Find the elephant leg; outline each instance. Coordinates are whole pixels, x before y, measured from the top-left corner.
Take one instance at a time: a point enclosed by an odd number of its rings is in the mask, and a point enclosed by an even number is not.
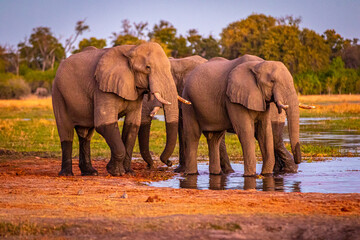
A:
[[[81,175],[84,176],[95,176],[99,175],[97,170],[93,168],[91,161],[90,146],[90,142],[94,132],[94,128],[87,128],[76,126],[75,129],[77,133],[79,140],[79,167],[81,171]]]
[[[204,132],[204,134],[207,140],[209,153],[209,170],[210,174],[212,174],[217,175],[222,174],[221,166],[220,165],[220,150],[219,152],[220,147],[220,143],[225,133],[225,131],[221,131],[217,132]]]
[[[259,145],[261,152],[263,161],[262,170],[261,174],[265,176],[271,176],[273,173],[274,166],[275,162],[274,155],[273,138],[271,124],[268,112],[267,112],[260,115],[261,120],[259,120],[256,124],[256,137],[258,140]]]
[[[227,100],[226,105],[228,114],[232,124],[234,130],[237,135],[242,147],[243,152],[244,164],[244,177],[256,176],[256,164],[255,143],[254,120],[256,116],[256,112],[249,110],[241,105],[232,103]]]
[[[220,163],[222,171],[226,174],[235,172],[231,166],[229,158],[227,153],[225,141],[225,133],[220,142]]]
[[[274,169],[274,173],[279,173],[283,172],[292,173],[296,173],[298,169],[298,165],[296,164],[295,163],[293,158],[289,151],[286,148],[284,144],[283,137],[283,131],[285,123],[283,122],[272,122],[272,127],[274,142],[275,165]]]
[[[121,176],[125,173],[124,166],[125,151],[125,147],[121,138],[117,122],[111,124],[103,125],[96,127],[96,131],[104,137],[111,150],[111,158],[109,162],[106,167],[108,172],[113,176]]]
[[[127,123],[125,119],[122,134],[122,139],[124,143],[126,153],[124,161],[124,166],[126,173],[134,174],[134,172],[131,168],[131,162],[133,150],[136,141],[136,137],[138,134],[139,129],[139,125]]]
[[[201,130],[198,122],[197,121],[195,113],[192,107],[190,106],[184,106],[183,109],[184,132],[185,142],[185,175],[198,174],[197,161],[197,151],[199,142],[201,135]]]
[[[183,124],[182,115],[182,111],[183,110],[179,109],[179,123],[178,127],[179,145],[179,165],[175,168],[174,172],[180,173],[185,171],[185,144],[183,132]]]
[[[53,89],[53,99],[52,97],[54,113],[59,136],[60,137],[62,153],[62,158],[61,171],[59,172],[59,176],[73,176],[72,167],[72,146],[74,134],[74,126],[70,117],[67,111],[65,102],[61,94],[55,86]]]
[[[74,175],[72,171],[72,141],[63,141],[61,142],[62,156],[62,160],[61,171],[59,172],[59,176],[72,176]]]
[[[140,153],[143,159],[147,164],[147,167],[150,169],[154,168],[153,167],[153,160],[150,153],[149,146],[150,131],[151,127],[151,122],[149,123],[145,123],[147,124],[142,123],[139,129],[138,136],[139,143]]]

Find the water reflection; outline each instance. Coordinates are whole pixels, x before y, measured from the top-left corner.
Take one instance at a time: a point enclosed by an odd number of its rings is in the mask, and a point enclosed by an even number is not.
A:
[[[185,177],[178,175],[172,179],[164,181],[150,183],[151,186],[160,187],[182,188],[193,189],[206,189],[217,190],[236,189],[249,190],[254,189],[260,191],[298,192],[311,192],[334,193],[360,193],[360,158],[335,158],[332,160],[317,162],[304,162],[299,165],[299,172],[295,174],[287,174],[271,177],[258,178],[252,177],[243,177],[243,164],[231,164],[236,172],[226,175],[210,175],[208,169],[209,166],[203,163],[198,164],[198,167],[200,175],[190,175]],[[261,164],[257,164],[257,172],[261,172]]]
[[[205,179],[208,179],[208,184],[204,184],[202,177],[198,175],[190,175],[185,177],[179,178],[179,187],[189,189],[207,189],[214,190],[237,189],[249,190],[272,191],[278,191],[283,192],[285,188],[284,183],[284,177],[263,177],[265,178],[247,177],[239,178],[240,181],[237,184],[237,186],[231,186],[237,183],[233,183],[231,179],[234,176],[228,175],[210,175]],[[291,186],[287,186],[291,192],[301,192],[300,186],[300,182],[294,182]]]

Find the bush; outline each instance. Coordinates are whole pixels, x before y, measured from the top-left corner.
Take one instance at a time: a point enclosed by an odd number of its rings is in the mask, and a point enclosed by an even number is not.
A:
[[[36,70],[29,70],[25,72],[24,77],[27,83],[28,82],[29,84],[32,92],[35,92],[37,88],[41,87],[46,88],[50,93],[53,79],[55,78],[56,70],[56,69],[51,70],[50,68],[49,70],[42,72],[44,71]]]
[[[19,78],[14,78],[7,80],[4,81],[0,81],[0,99],[18,99],[25,96],[30,94],[31,93],[31,89],[29,85],[22,78],[18,77]]]

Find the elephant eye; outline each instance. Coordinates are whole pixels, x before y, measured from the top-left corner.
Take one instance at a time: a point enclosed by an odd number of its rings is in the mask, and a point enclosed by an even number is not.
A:
[[[147,70],[150,70],[151,68],[148,64],[146,67]]]

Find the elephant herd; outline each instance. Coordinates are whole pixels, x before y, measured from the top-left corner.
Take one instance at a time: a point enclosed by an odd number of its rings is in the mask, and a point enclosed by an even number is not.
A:
[[[131,164],[132,152],[138,136],[141,155],[150,169],[154,165],[149,149],[150,129],[152,118],[160,108],[164,109],[166,129],[166,145],[159,159],[169,166],[173,165],[169,159],[174,150],[179,134],[179,164],[174,171],[186,174],[197,174],[197,150],[201,133],[206,136],[209,152],[209,172],[214,175],[233,172],[226,150],[225,133],[230,132],[237,135],[243,149],[244,165],[244,176],[256,176],[255,138],[258,141],[263,161],[261,174],[265,176],[283,172],[296,172],[301,159],[299,136],[299,105],[291,74],[282,62],[266,61],[256,56],[245,55],[230,61],[219,57],[207,60],[199,56],[193,56],[180,59],[168,58],[159,44],[151,42],[138,45],[124,45],[106,49],[98,49],[91,47],[69,57],[60,64],[52,88],[53,108],[61,144],[62,153],[61,176],[72,176],[72,146],[75,129],[79,139],[79,167],[82,175],[98,175],[97,170],[93,168],[90,155],[90,141],[95,130],[104,137],[111,151],[111,157],[106,167],[111,176],[120,176],[126,173],[132,173]],[[286,117],[288,125],[292,155],[285,148],[282,135]],[[121,135],[118,126],[118,120],[121,116],[125,118]]]

